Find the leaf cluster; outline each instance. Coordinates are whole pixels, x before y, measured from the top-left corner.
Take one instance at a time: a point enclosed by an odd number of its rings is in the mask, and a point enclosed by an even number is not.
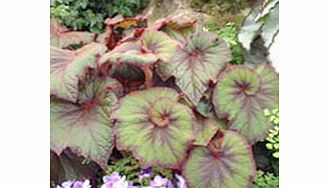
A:
[[[268,135],[266,139],[267,143],[266,144],[266,148],[274,153],[271,154],[276,158],[279,158],[279,111],[278,109],[274,109],[271,111],[267,109],[265,109],[264,112],[267,117],[271,119],[269,120],[274,124],[274,128],[270,130]]]
[[[95,32],[99,33],[104,31],[105,27],[104,22],[105,18],[114,16],[120,14],[126,17],[131,17],[136,15],[136,13],[144,8],[148,5],[149,0],[51,0],[50,9],[51,18],[60,19],[65,26],[73,30],[82,30]]]
[[[232,65],[232,55],[229,44],[216,34],[202,30],[196,20],[177,18],[162,19],[150,24],[145,17],[124,18],[117,16],[105,20],[106,30],[100,34],[82,31],[71,31],[54,19],[51,23],[51,53],[50,57],[51,91],[51,149],[58,157],[68,148],[76,155],[97,164],[109,173],[115,171],[124,174],[135,183],[137,174],[142,169],[151,168],[165,176],[172,173],[162,169],[169,169],[177,171],[185,177],[189,187],[225,187],[229,188],[246,187],[251,184],[256,172],[255,162],[250,148],[254,143],[265,139],[271,126],[271,122],[264,113],[264,109],[278,108],[278,74],[271,65],[264,62],[253,68],[243,65]],[[109,160],[115,148],[122,153],[131,153],[134,158],[125,158],[108,166]],[[234,43],[233,36],[223,34],[226,40]],[[78,45],[76,49],[71,45]]]
[[[279,188],[279,177],[267,172],[265,174],[263,171],[259,170],[258,172],[257,170],[257,174],[253,183],[252,188]]]

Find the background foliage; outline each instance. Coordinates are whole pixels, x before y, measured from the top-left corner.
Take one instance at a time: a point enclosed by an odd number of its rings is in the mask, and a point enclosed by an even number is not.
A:
[[[279,177],[274,175],[274,174],[268,172],[264,172],[260,170],[259,170],[253,184],[252,188],[278,188],[279,186]]]
[[[141,10],[147,6],[149,0],[51,0],[51,6],[50,10],[52,18],[56,18],[61,20],[66,27],[75,30],[85,30],[99,33],[104,30],[104,19],[108,17],[112,17],[118,14],[122,15],[126,17],[130,17],[134,16]]]

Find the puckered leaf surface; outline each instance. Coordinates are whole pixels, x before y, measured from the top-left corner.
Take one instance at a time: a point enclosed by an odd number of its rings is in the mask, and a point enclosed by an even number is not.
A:
[[[177,51],[169,63],[164,62],[160,62],[158,65],[157,70],[160,76],[165,80],[169,78],[170,76],[174,76],[176,84],[180,87],[183,92],[187,95],[194,105],[197,105],[203,94],[207,90],[210,79],[211,80],[215,81],[220,71],[225,64],[231,60],[231,55],[230,50],[225,42],[217,37],[217,36],[209,32],[198,32],[192,36],[186,45],[182,48],[178,48]]]
[[[224,137],[221,138],[219,151],[217,157],[209,147],[200,146],[193,148],[186,163],[183,166],[182,172],[185,177],[190,188],[241,188],[250,187],[251,184],[255,175],[255,166],[250,148],[245,139],[235,132],[229,131],[224,131]]]
[[[105,166],[108,158],[111,153],[113,147],[112,138],[113,140],[112,126],[109,115],[112,110],[112,106],[118,101],[114,91],[122,86],[114,79],[109,79],[107,80],[98,80],[94,82],[86,84],[85,88],[79,96],[80,104],[71,103],[60,99],[54,98],[51,101],[51,124],[50,128],[51,136],[51,149],[59,154],[68,147],[74,152],[87,158],[95,161],[103,167]]]
[[[175,90],[167,88],[156,87],[147,90],[134,92],[121,99],[119,108],[113,113],[113,117],[116,121],[117,148],[121,150],[128,150],[132,152],[134,156],[138,159],[143,167],[156,166],[167,168],[178,168],[179,164],[184,158],[189,144],[193,138],[193,129],[194,117],[192,112],[188,107],[177,102],[178,94]]]
[[[72,102],[76,102],[78,93],[78,86],[79,80],[85,73],[85,68],[95,68],[97,64],[96,63],[99,55],[103,54],[106,50],[106,46],[96,43],[91,43],[75,51],[61,49],[51,46],[50,55],[50,63],[51,85],[50,83],[51,94],[55,95],[61,98]]]
[[[278,75],[269,64],[262,64],[254,70],[243,66],[235,66],[230,68],[222,74],[214,90],[213,102],[216,113],[219,117],[226,113],[232,121],[232,128],[240,132],[251,143],[265,138],[268,130],[272,127],[262,111],[266,108],[272,109],[278,107],[278,94],[279,92]]]
[[[61,26],[59,21],[57,20],[51,20],[50,25],[50,29],[51,45],[60,48],[64,48],[74,44],[86,44],[90,43],[94,40],[95,34],[87,32],[71,31]]]

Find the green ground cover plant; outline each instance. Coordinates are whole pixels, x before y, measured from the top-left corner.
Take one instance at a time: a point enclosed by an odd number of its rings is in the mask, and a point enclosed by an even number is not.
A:
[[[105,26],[103,21],[108,17],[112,17],[118,15],[122,15],[125,17],[132,17],[136,15],[136,13],[140,11],[148,5],[149,0],[51,0],[50,8],[51,18],[60,19],[63,25],[68,28],[74,30],[81,30],[95,32],[99,33],[103,31]]]
[[[263,171],[259,170],[258,172],[257,170],[257,175],[256,175],[254,183],[252,187],[253,188],[278,188],[279,186],[279,178],[271,173],[264,173]]]

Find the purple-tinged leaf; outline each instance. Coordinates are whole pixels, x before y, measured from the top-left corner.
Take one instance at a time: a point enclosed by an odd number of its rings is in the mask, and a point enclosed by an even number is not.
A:
[[[146,26],[146,21],[148,20],[144,17],[141,17],[125,18],[120,15],[117,16],[113,18],[108,18],[105,20],[105,24],[108,26],[116,27],[118,28],[127,29],[137,27]]]
[[[185,46],[181,48],[178,48],[175,54],[172,58],[169,63],[161,62],[158,65],[157,70],[162,79],[166,80],[171,76],[175,76],[175,81],[182,91],[187,95],[194,105],[197,105],[203,94],[208,88],[209,81],[215,81],[220,71],[224,66],[228,62],[231,60],[230,50],[225,42],[212,33],[206,32],[198,32],[193,35]]]
[[[124,63],[141,66],[146,66],[154,63],[160,59],[164,61],[168,61],[174,53],[176,49],[177,42],[173,40],[163,32],[155,31],[149,31],[143,33],[140,40],[136,41],[131,41],[123,43],[118,46],[111,51],[103,55],[100,61],[102,62],[119,63]]]
[[[112,124],[109,115],[111,113],[113,105],[115,105],[117,101],[117,97],[114,92],[120,90],[120,85],[115,79],[110,79],[106,80],[98,80],[86,84],[85,88],[80,92],[79,97],[80,104],[71,103],[60,99],[54,98],[51,101],[51,124],[50,128],[51,136],[51,149],[59,155],[64,149],[69,148],[74,152],[96,162],[101,166],[104,167],[112,150],[113,146],[112,139],[113,141]]]
[[[169,29],[183,34],[186,31],[194,30],[195,26],[196,26],[197,20],[195,19],[188,19],[184,17],[177,17],[175,18],[169,18],[159,19],[157,20],[148,27],[149,30],[157,30],[166,32],[167,29]]]
[[[263,140],[266,136],[268,131],[271,127],[271,124],[262,111],[266,108],[273,109],[278,107],[279,91],[279,84],[278,75],[269,64],[262,64],[253,70],[244,66],[233,66],[221,74],[218,82],[214,90],[213,102],[217,116],[221,117],[226,114],[231,121],[231,128],[236,130],[246,137],[250,144],[256,141]]]
[[[91,43],[75,51],[61,49],[51,46],[50,53],[50,68],[51,82],[50,86],[51,94],[63,99],[73,102],[76,102],[78,93],[78,85],[79,81],[85,74],[85,70],[88,68],[97,68],[97,60],[99,55],[103,54],[106,50],[106,46],[96,43]]]
[[[158,29],[162,31],[163,31],[169,35],[169,36],[178,41],[184,44],[185,43],[187,42],[189,36],[195,32],[196,20],[192,19],[180,18],[174,18],[167,20],[163,21],[163,25]]]
[[[116,121],[115,130],[117,138],[117,145],[118,149],[131,151],[141,164],[145,168],[152,166],[158,166],[166,168],[178,168],[183,159],[185,158],[188,147],[193,139],[194,116],[191,110],[187,107],[177,102],[179,94],[174,90],[167,88],[157,87],[142,91],[136,91],[131,93],[120,100],[119,107],[113,114],[113,117]]]
[[[138,40],[134,42],[127,42],[120,45],[115,48],[111,51],[103,55],[101,59],[100,58],[100,62],[104,63],[105,62],[109,62],[113,64],[117,64],[118,63],[135,65],[142,66],[147,66],[147,65],[155,63],[158,59],[159,58],[155,55],[151,53],[143,52],[142,47]]]
[[[59,21],[57,20],[51,20],[50,25],[50,29],[51,45],[60,48],[64,48],[74,44],[86,44],[90,43],[94,40],[95,34],[87,32],[71,31],[61,26]]]
[[[198,120],[198,122],[196,125],[196,139],[194,143],[192,144],[202,146],[207,146],[210,141],[214,136],[217,132],[219,130],[224,130],[227,128],[224,122],[220,120],[215,117],[209,117],[209,118]]]
[[[82,157],[80,157],[73,153],[68,149],[59,156],[58,156],[53,152],[51,150],[51,158],[52,156],[50,163],[52,165],[56,165],[57,170],[51,169],[51,172],[50,172],[53,177],[57,175],[57,179],[52,179],[52,184],[58,185],[62,182],[69,180],[79,180],[88,179],[96,183],[97,179],[96,175],[97,171],[101,170],[96,164],[91,161],[87,162],[89,163],[83,162],[86,160]]]
[[[147,25],[146,20],[147,22],[146,18],[142,17],[128,18],[124,18],[120,15],[113,18],[109,18],[105,20],[105,24],[107,25],[106,30],[105,32],[99,35],[98,34],[97,41],[99,42],[106,45],[109,49],[113,49],[114,48],[118,45],[124,42],[131,41],[137,39],[137,36],[141,36],[140,35],[144,29],[142,28]]]
[[[159,59],[165,62],[169,62],[169,61],[177,50],[178,42],[170,38],[166,33],[159,31],[145,31],[142,36],[141,38],[141,42],[144,50],[150,53],[152,53],[156,55]]]
[[[186,163],[183,165],[182,172],[187,181],[188,187],[193,188],[248,188],[250,187],[256,172],[255,165],[250,147],[244,138],[235,132],[231,131],[224,131],[224,135],[221,137],[215,136],[208,147],[200,146],[193,148],[190,153]]]

